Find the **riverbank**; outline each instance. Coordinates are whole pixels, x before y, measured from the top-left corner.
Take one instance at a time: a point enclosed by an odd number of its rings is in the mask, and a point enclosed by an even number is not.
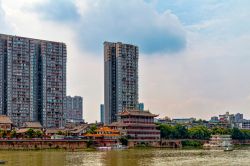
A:
[[[0,149],[3,150],[31,150],[50,149],[64,149],[71,150],[82,149],[86,149],[87,147],[87,141],[83,140],[0,140]]]
[[[14,140],[0,140],[0,150],[38,150],[57,149],[61,149],[70,151],[87,150],[95,149],[95,142],[91,141],[91,146],[89,146],[90,141],[86,140],[58,140],[46,139],[48,140],[42,139],[30,139],[16,140],[12,139]],[[162,146],[155,146],[157,148],[178,148],[193,149],[197,149],[202,148],[204,143],[208,141],[206,140],[193,140],[187,139],[189,140],[164,140],[161,145]],[[233,140],[233,144],[237,146],[250,146],[250,140]],[[131,147],[129,148],[144,147],[154,147],[154,146],[150,146],[143,144],[144,145],[139,145]]]

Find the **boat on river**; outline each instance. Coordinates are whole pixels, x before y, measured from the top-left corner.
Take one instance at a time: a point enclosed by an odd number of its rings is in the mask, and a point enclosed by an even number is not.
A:
[[[128,147],[121,144],[115,144],[110,147],[113,149],[127,149]]]
[[[97,150],[111,150],[112,149],[111,146],[99,146],[101,147],[96,147]]]
[[[8,161],[1,160],[0,159],[0,164],[4,164]]]
[[[113,150],[122,149],[127,149],[128,147],[121,144],[113,144],[115,145],[108,146],[104,146],[96,147],[97,150],[108,150],[115,149]]]

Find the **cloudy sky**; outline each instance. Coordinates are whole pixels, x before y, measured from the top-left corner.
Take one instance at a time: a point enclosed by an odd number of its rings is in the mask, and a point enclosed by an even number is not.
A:
[[[66,42],[68,51],[67,80],[67,95],[80,95],[84,97],[84,117],[87,121],[92,122],[99,119],[99,104],[103,102],[104,89],[103,76],[103,41],[119,41],[138,45],[140,50],[139,71],[139,100],[145,103],[145,108],[160,115],[160,117],[168,116],[173,118],[194,117],[207,119],[211,116],[221,114],[227,111],[234,113],[240,112],[250,119],[250,0],[134,0],[0,0],[0,33],[1,33]]]

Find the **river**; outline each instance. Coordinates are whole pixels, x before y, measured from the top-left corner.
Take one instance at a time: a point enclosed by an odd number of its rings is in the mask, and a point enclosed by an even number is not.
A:
[[[239,149],[233,151],[227,152],[216,150],[193,150],[159,149],[133,149],[123,150],[101,151],[81,151],[77,152],[55,151],[47,150],[49,151],[0,151],[0,160],[5,160],[8,162],[4,165],[15,166],[82,166],[140,166],[160,166],[171,165],[176,166],[183,165],[188,166],[209,165],[207,166],[218,165],[222,166],[231,165],[250,165],[250,147],[247,147]]]

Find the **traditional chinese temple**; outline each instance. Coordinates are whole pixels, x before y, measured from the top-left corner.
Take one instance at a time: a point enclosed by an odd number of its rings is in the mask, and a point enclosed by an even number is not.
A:
[[[118,117],[118,122],[114,122],[108,126],[112,128],[120,131],[122,136],[127,136],[129,139],[129,146],[133,146],[139,144],[144,144],[154,146],[159,146],[160,138],[160,131],[156,129],[156,124],[154,124],[154,118],[158,116],[158,115],[153,114],[148,111],[132,110],[126,110],[122,112],[121,112],[117,115]]]

